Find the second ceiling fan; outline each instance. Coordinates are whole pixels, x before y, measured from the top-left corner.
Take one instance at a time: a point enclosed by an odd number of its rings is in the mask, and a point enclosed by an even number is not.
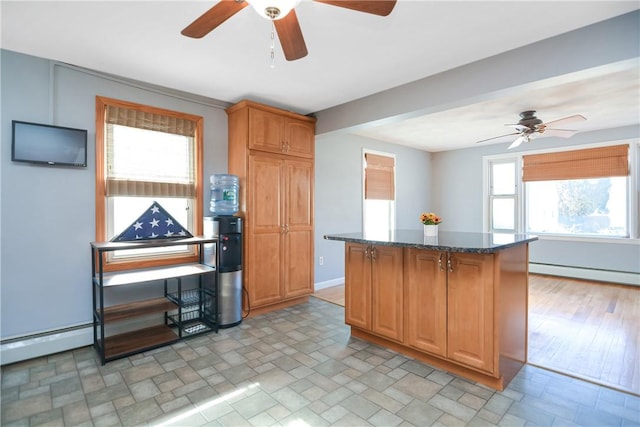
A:
[[[195,38],[202,38],[217,27],[250,4],[262,16],[273,21],[279,39],[286,59],[292,61],[305,57],[308,53],[302,32],[294,9],[301,0],[222,0],[194,21],[181,32],[184,36]],[[396,0],[312,0],[317,2],[381,16],[386,16],[390,14],[396,4]]]
[[[499,138],[518,135],[508,149],[517,147],[524,142],[528,142],[538,134],[543,134],[547,136],[554,136],[568,138],[579,132],[576,130],[562,129],[558,128],[567,124],[586,120],[586,118],[580,114],[574,115],[551,121],[545,123],[540,119],[535,116],[536,110],[528,110],[519,114],[521,118],[518,123],[505,125],[505,126],[514,127],[516,132],[485,139],[477,142],[480,143]]]

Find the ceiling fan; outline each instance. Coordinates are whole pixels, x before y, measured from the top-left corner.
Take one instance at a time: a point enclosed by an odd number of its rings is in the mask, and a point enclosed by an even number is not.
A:
[[[195,38],[202,38],[228,19],[250,4],[263,17],[272,21],[276,29],[286,60],[293,61],[305,57],[308,53],[297,17],[294,9],[301,0],[222,0],[199,17],[181,32],[184,36]],[[362,12],[383,16],[390,14],[396,4],[396,0],[313,0],[318,2]]]
[[[576,134],[579,131],[557,128],[570,123],[587,120],[584,116],[578,114],[551,121],[545,123],[535,116],[536,110],[528,110],[519,114],[521,118],[517,123],[504,125],[516,128],[516,132],[485,139],[477,142],[480,143],[507,136],[518,135],[514,142],[507,148],[509,149],[517,147],[524,142],[530,142],[531,139],[535,138],[537,134],[543,134],[546,136],[554,136],[568,138]]]

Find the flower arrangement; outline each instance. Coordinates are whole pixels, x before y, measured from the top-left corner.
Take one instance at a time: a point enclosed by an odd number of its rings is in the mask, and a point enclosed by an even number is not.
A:
[[[442,218],[432,212],[425,213],[423,212],[420,216],[420,221],[425,225],[437,225],[441,223],[442,222]]]

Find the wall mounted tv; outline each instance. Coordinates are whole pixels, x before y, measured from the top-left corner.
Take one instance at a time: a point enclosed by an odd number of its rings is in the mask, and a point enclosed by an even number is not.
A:
[[[87,130],[58,126],[19,121],[13,120],[12,125],[12,161],[35,163],[49,165],[56,165],[82,167],[87,167]]]

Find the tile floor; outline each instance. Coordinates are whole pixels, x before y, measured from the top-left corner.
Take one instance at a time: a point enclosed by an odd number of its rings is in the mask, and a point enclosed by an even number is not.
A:
[[[387,350],[350,337],[342,307],[313,298],[309,303],[248,319],[237,327],[198,337],[170,346],[101,365],[93,348],[88,347],[5,366],[1,371],[1,426],[69,425],[106,426],[118,425],[233,426],[430,426],[492,426],[640,426],[640,398],[530,366],[524,367],[504,392],[497,392]]]

